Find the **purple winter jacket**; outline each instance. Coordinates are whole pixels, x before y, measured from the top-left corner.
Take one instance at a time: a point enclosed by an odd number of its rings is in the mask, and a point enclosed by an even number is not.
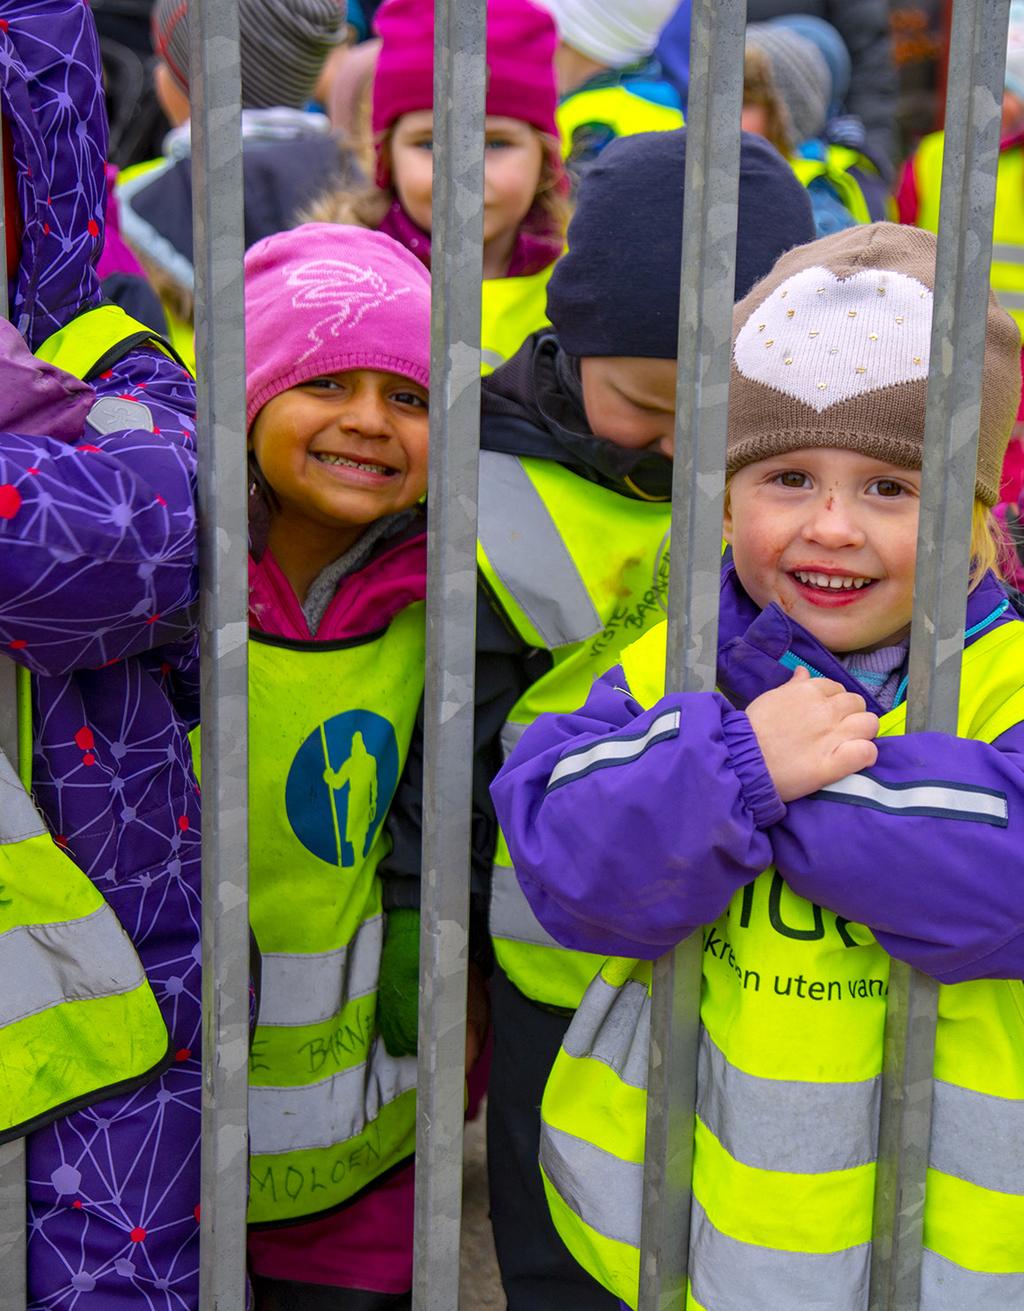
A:
[[[135,349],[94,382],[95,392],[144,402],[153,424],[101,436],[83,427],[81,391],[48,391],[48,408],[31,415],[10,402],[31,364],[8,324],[0,324],[0,648],[33,672],[35,797],[57,840],[96,883],[135,942],[170,1030],[174,1060],[166,1073],[140,1090],[71,1114],[28,1138],[29,1308],[120,1310],[198,1307],[200,1048],[199,800],[186,736],[198,710],[197,647],[189,612],[196,602],[194,386],[183,369],[150,347]],[[97,39],[89,7],[80,0],[0,0],[0,102],[13,146],[24,235],[11,316],[32,348],[73,317],[100,302],[94,258],[102,242],[106,124]]]
[[[900,814],[808,796],[784,806],[774,788],[748,717],[740,708],[792,675],[779,660],[786,652],[865,697],[869,710],[883,712],[829,652],[774,604],[760,612],[743,590],[727,556],[722,575],[718,694],[671,694],[646,711],[631,697],[620,665],[596,682],[585,705],[575,713],[543,715],[528,729],[491,789],[523,891],[544,927],[565,946],[611,955],[653,959],[722,914],[736,891],[773,863],[798,895],[872,929],[884,950],[946,983],[985,977],[1024,978],[1024,725],[1015,726],[990,745],[934,733],[878,738],[879,758],[869,775],[884,784],[943,783],[1005,795],[1009,818],[1006,828],[957,818]],[[989,574],[968,598],[968,643],[998,624],[1019,621],[998,581]],[[565,757],[619,737],[632,759],[566,775],[549,789],[553,769]],[[638,751],[638,741],[660,719],[649,746]],[[681,711],[674,732],[666,711]]]

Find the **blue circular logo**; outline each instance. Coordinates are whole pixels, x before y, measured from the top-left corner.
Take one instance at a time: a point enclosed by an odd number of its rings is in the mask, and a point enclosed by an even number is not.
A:
[[[354,868],[368,855],[392,800],[398,782],[399,760],[395,733],[389,721],[367,710],[352,710],[333,717],[313,731],[298,750],[289,771],[285,793],[286,812],[295,835],[306,848],[329,865]]]

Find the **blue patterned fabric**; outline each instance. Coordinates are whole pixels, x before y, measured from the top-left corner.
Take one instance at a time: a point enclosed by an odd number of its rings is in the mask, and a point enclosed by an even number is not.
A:
[[[188,612],[196,600],[194,386],[187,373],[147,347],[136,350],[94,382],[97,393],[145,402],[154,427],[99,436],[87,429],[75,442],[0,431],[0,647],[33,671],[35,796],[57,840],[98,885],[136,944],[171,1032],[176,1059],[166,1074],[143,1089],[72,1114],[28,1139],[29,1309],[40,1311],[198,1311],[200,1052],[199,800],[186,736],[198,713],[197,647]],[[0,96],[16,164],[25,235],[11,316],[33,347],[100,297],[93,261],[102,242],[106,129],[96,36],[89,8],[79,0],[0,0]]]

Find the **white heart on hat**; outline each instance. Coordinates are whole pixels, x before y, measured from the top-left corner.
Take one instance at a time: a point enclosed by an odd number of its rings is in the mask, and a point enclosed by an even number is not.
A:
[[[782,392],[820,412],[863,394],[896,384],[927,379],[933,298],[931,290],[918,280],[890,270],[864,270],[842,279],[824,267],[811,267],[784,281],[755,309],[737,335],[732,355],[742,376]]]

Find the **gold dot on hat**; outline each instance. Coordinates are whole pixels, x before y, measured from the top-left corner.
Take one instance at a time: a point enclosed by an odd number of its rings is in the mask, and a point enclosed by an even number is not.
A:
[[[816,338],[819,334],[819,330],[813,330],[808,333],[810,338]]]
[[[828,354],[830,355],[834,355],[838,354],[838,348],[833,347],[829,349]]]
[[[827,383],[823,381],[817,384],[818,389],[823,390],[827,388]]]
[[[886,294],[886,290],[884,286],[879,286],[877,290],[879,296],[883,296]]]
[[[766,323],[762,323],[758,325],[758,331],[759,333],[764,331],[766,327]]]
[[[786,317],[792,319],[795,315],[795,310],[791,308],[786,311]]]
[[[784,365],[791,365],[793,362],[793,357],[789,356],[784,359]]]
[[[870,333],[869,336],[869,340],[874,341],[878,340],[878,333]]]
[[[855,372],[858,374],[863,374],[867,371],[865,366],[855,366]]]
[[[917,356],[913,358],[913,364],[920,365],[922,362],[922,357]]]
[[[848,316],[852,318],[857,316],[857,310],[848,310]]]
[[[764,344],[766,349],[772,347],[774,343],[774,339],[768,339]]]
[[[816,294],[822,294],[826,291],[824,286],[821,286],[816,289]]]
[[[904,316],[898,315],[894,317],[897,324],[903,324],[904,320]]]
[[[787,297],[788,293],[788,289],[783,289],[780,293],[780,299],[783,299]]]

